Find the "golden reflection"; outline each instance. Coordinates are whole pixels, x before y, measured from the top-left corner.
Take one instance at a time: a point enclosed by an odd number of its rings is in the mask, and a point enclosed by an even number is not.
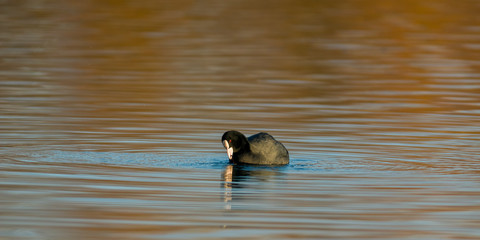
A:
[[[442,89],[435,88],[438,78],[460,73],[467,77],[478,75],[478,22],[478,6],[473,0],[455,4],[451,1],[308,1],[173,1],[60,1],[26,1],[10,1],[5,15],[26,16],[23,20],[5,25],[5,64],[0,69],[5,71],[5,79],[20,79],[35,84],[18,87],[0,87],[2,95],[13,97],[41,94],[43,98],[35,101],[45,108],[33,113],[29,111],[31,100],[17,101],[10,109],[44,117],[42,127],[65,134],[79,144],[88,144],[92,140],[123,149],[155,149],[159,144],[151,141],[179,135],[203,134],[237,125],[243,128],[265,129],[265,121],[271,129],[292,129],[305,123],[318,122],[333,115],[348,118],[365,117],[382,119],[401,112],[409,113],[407,118],[418,114],[469,109],[479,98],[475,88],[450,89],[447,97]],[[465,92],[471,101],[450,104],[452,98],[459,99]],[[174,139],[163,144],[162,148],[175,148]],[[352,114],[342,114],[337,108],[350,108]]]
[[[11,134],[21,135],[21,140],[41,144],[47,140],[66,148],[104,150],[153,151],[172,151],[180,148],[216,152],[217,146],[214,135],[227,129],[270,130],[295,144],[294,148],[313,149],[321,147],[316,142],[298,143],[303,138],[357,136],[362,143],[372,135],[392,134],[388,130],[414,132],[406,141],[423,141],[424,128],[439,116],[444,120],[427,131],[443,140],[453,142],[459,137],[451,132],[452,127],[473,126],[478,116],[478,76],[479,72],[478,5],[473,1],[381,1],[377,0],[355,1],[189,1],[61,1],[27,1],[10,1],[2,12],[7,20],[23,16],[22,21],[3,21],[4,37],[2,44],[4,63],[0,68],[3,78],[0,93],[5,112],[13,118],[2,123]],[[321,126],[339,123],[351,124],[351,128],[326,129]],[[469,137],[477,134],[473,127],[461,130]],[[325,143],[335,148],[351,147],[347,144]],[[383,136],[387,142],[399,142],[399,138]],[[403,152],[402,148],[389,148],[390,152]]]

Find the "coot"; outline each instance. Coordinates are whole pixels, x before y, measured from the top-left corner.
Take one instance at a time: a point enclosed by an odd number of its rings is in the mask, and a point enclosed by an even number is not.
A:
[[[288,151],[283,144],[273,138],[270,134],[262,132],[258,133],[247,138],[241,132],[231,130],[224,133],[221,140],[224,146],[227,150],[227,152],[230,162],[234,163],[243,164],[272,165],[283,165],[289,163],[289,155]]]

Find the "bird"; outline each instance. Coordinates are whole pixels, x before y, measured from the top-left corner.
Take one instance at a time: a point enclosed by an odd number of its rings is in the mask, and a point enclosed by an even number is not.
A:
[[[230,163],[239,164],[268,165],[285,165],[289,163],[289,153],[283,144],[276,140],[268,133],[262,132],[255,134],[247,138],[245,135],[238,131],[231,130],[224,133],[221,139],[222,144],[226,149]]]

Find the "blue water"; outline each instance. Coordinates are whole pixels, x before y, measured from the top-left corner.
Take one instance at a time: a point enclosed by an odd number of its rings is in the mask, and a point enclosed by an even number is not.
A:
[[[474,226],[479,212],[478,183],[470,181],[477,174],[459,173],[439,173],[426,167],[412,170],[398,167],[390,170],[363,167],[353,161],[348,166],[334,162],[293,159],[291,165],[280,167],[238,166],[227,164],[223,154],[189,156],[177,154],[165,156],[153,153],[120,153],[53,151],[23,155],[14,161],[2,163],[2,202],[5,210],[1,217],[3,238],[112,238],[121,237],[146,239],[155,238],[180,239],[191,238],[236,238],[240,233],[244,237],[318,238],[371,238],[375,237],[396,238],[426,238],[452,236],[476,237],[479,233]]]

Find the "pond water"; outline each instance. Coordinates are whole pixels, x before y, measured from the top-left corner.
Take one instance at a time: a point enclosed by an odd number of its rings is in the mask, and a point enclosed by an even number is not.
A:
[[[286,1],[190,1],[107,1],[5,0],[0,3],[0,239],[407,239],[480,239],[480,2],[472,0],[382,1]],[[224,131],[235,129],[249,135],[266,130],[290,150],[291,164],[282,167],[230,166],[220,139]]]

